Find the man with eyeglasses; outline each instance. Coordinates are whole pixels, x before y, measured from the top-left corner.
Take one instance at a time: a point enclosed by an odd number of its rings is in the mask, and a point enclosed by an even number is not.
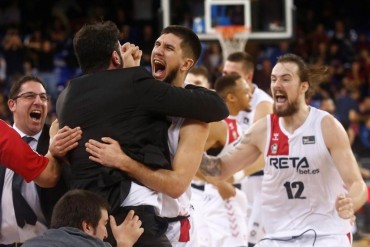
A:
[[[9,169],[4,168],[7,164],[4,166],[0,166],[0,193],[2,193],[1,202],[1,233],[0,246],[16,246],[28,239],[39,235],[44,232],[49,224],[53,206],[56,202],[67,190],[67,186],[64,179],[60,179],[54,188],[41,188],[33,182],[26,183],[20,176]],[[12,85],[9,94],[8,106],[12,113],[14,122],[13,127],[24,140],[28,138],[27,144],[34,150],[43,156],[48,152],[50,136],[49,133],[50,125],[45,123],[48,112],[49,97],[41,80],[37,76],[28,75],[23,77]],[[19,166],[26,166],[26,164],[19,164]],[[26,211],[28,216],[23,216]],[[18,146],[12,148],[22,148]],[[23,155],[27,155],[24,151]]]

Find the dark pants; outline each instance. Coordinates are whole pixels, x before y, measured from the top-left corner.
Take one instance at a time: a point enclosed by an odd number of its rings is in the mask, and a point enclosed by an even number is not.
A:
[[[115,218],[118,225],[122,223],[126,216],[129,210],[134,210],[136,214],[142,222],[142,227],[144,228],[144,232],[138,240],[134,246],[137,247],[150,247],[154,246],[159,247],[170,247],[172,246],[169,241],[165,234],[168,224],[164,219],[156,215],[155,211],[153,206],[143,205],[139,206],[120,207],[113,215]],[[114,247],[116,246],[116,242],[113,235],[108,223],[108,236],[107,241]]]

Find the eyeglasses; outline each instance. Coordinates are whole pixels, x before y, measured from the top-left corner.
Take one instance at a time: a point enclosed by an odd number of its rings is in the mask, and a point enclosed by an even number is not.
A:
[[[41,101],[44,102],[46,102],[50,100],[50,96],[45,93],[41,93],[39,94],[32,92],[25,92],[13,98],[13,100],[15,100],[19,98],[22,98],[26,100],[33,101],[39,96]]]

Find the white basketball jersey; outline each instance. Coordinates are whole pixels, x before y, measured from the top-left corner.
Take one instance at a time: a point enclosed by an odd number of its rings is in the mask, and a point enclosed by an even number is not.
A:
[[[250,105],[251,105],[251,111],[249,112],[244,111],[240,111],[237,118],[238,122],[241,127],[243,132],[244,132],[253,124],[256,108],[258,104],[265,101],[273,103],[271,96],[264,91],[258,88],[259,87],[255,84],[252,85],[256,88],[255,89],[253,93],[252,98]]]
[[[227,133],[226,140],[224,146],[218,155],[219,156],[220,156],[226,153],[230,150],[234,148],[235,145],[240,141],[242,134],[242,129],[240,125],[238,122],[237,116],[228,116],[228,117],[223,120],[223,121],[227,126]],[[244,178],[244,171],[242,170],[233,175],[235,181],[237,182]]]
[[[267,139],[265,151],[265,164],[262,188],[262,213],[265,230],[268,235],[277,237],[297,235],[308,229],[312,229],[318,234],[345,234],[351,231],[349,220],[344,220],[339,217],[335,208],[336,197],[340,194],[346,194],[345,185],[324,142],[321,125],[322,119],[329,113],[311,107],[310,112],[303,125],[292,134],[286,131],[282,125],[281,118],[273,114],[267,117]]]
[[[223,121],[227,126],[227,133],[226,140],[224,146],[218,155],[221,155],[227,152],[233,148],[239,141],[242,135],[242,130],[240,126],[237,121],[237,117],[235,116],[228,116],[228,117],[223,120]]]
[[[189,210],[191,206],[190,201],[191,194],[191,190],[190,185],[185,192],[179,198],[175,199],[165,194],[162,195],[162,207],[161,216],[171,218],[179,216],[185,216],[189,215]],[[168,144],[170,152],[171,158],[172,162],[175,155],[178,146],[180,131],[181,127],[184,121],[184,118],[171,117],[172,123],[168,130]]]

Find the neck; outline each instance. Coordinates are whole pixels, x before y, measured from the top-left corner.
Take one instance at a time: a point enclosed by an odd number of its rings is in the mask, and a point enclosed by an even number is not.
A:
[[[174,78],[174,79],[171,83],[171,85],[178,87],[182,87],[184,86],[185,76],[181,76],[180,75],[176,76],[176,78]]]
[[[239,112],[240,111],[241,111],[240,109],[236,109],[236,107],[231,104],[227,102],[226,103],[227,107],[229,111],[229,115],[232,116],[237,116]]]
[[[310,107],[306,104],[304,102],[304,104],[300,106],[298,111],[291,116],[284,117],[282,118],[283,122],[284,128],[291,133],[292,133],[301,126],[303,125],[308,116],[310,111]]]

